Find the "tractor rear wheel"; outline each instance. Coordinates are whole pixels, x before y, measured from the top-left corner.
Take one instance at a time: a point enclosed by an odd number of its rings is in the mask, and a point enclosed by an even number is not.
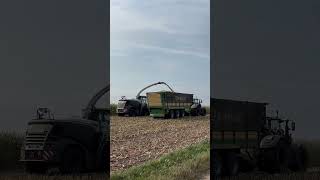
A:
[[[226,162],[226,175],[231,176],[236,176],[239,172],[239,160],[236,154],[237,153],[233,153],[231,152],[227,154],[225,158]]]
[[[135,117],[136,115],[136,114],[135,110],[130,110],[129,113],[129,117]]]
[[[222,166],[223,168],[222,160],[220,155],[217,154],[219,153],[214,153],[213,156],[214,160],[213,158],[213,174],[215,178],[217,178],[221,176],[222,176],[222,169],[223,171]]]
[[[301,171],[306,171],[307,167],[307,153],[305,147],[301,145],[297,145],[292,147],[294,156],[293,161],[290,165],[290,168],[291,170],[296,172]]]
[[[289,166],[289,159],[291,154],[289,150],[286,146],[278,146],[278,147],[267,149],[265,149],[262,155],[263,156],[263,160],[261,163],[261,169],[270,173],[276,173],[287,170]]]
[[[308,153],[306,147],[302,145],[299,145],[299,152],[301,160],[301,166],[302,164],[301,169],[301,171],[306,171],[308,166],[309,160]]]
[[[202,109],[201,110],[201,116],[205,116],[206,114],[206,109],[204,108]]]

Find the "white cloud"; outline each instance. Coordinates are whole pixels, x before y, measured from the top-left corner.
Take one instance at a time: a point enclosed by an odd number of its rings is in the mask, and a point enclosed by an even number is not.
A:
[[[185,50],[172,48],[168,48],[157,46],[149,45],[145,44],[131,43],[136,47],[146,49],[159,51],[165,53],[170,53],[184,55],[190,56],[194,56],[199,58],[203,58],[209,60],[210,60],[210,57],[208,53],[204,53],[195,51]]]
[[[163,19],[159,18],[151,18],[140,12],[133,9],[129,7],[126,7],[125,1],[121,2],[123,3],[111,4],[110,12],[111,14],[110,24],[111,28],[111,34],[115,35],[123,33],[126,33],[140,31],[152,31],[168,33],[175,33],[175,31],[167,26],[165,21]]]

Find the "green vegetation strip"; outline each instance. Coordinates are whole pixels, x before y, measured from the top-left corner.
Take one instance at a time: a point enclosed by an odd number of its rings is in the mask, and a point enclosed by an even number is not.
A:
[[[6,170],[10,170],[15,169],[22,168],[18,161],[19,161],[20,150],[21,144],[23,140],[23,136],[20,134],[12,132],[0,132],[0,172]]]
[[[208,140],[203,142],[172,153],[166,155],[156,160],[150,161],[142,165],[136,166],[123,171],[117,172],[111,175],[111,180],[124,180],[135,179],[139,180],[150,179],[160,180],[175,179],[186,179],[184,180],[192,179],[196,179],[205,173],[209,171],[210,167],[210,144]]]

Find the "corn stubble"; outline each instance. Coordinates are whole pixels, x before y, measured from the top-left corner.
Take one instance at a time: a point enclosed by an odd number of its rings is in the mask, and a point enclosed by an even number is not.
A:
[[[200,142],[206,139],[209,139],[209,116],[201,117],[187,117],[180,119],[173,120],[171,119],[153,119],[150,117],[123,117],[111,116],[111,171],[116,171],[128,168],[132,166],[139,165],[149,160],[156,159],[163,155],[174,151]]]

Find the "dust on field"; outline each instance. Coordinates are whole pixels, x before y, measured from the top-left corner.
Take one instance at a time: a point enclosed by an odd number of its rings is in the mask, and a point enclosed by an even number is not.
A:
[[[149,160],[158,158],[163,155],[174,151],[200,142],[206,139],[209,139],[209,132],[210,128],[209,120],[210,118],[208,114],[207,116],[195,117],[186,117],[179,119],[154,119],[150,117],[125,117],[111,116],[111,171],[115,171],[128,168],[132,166],[138,165]]]

